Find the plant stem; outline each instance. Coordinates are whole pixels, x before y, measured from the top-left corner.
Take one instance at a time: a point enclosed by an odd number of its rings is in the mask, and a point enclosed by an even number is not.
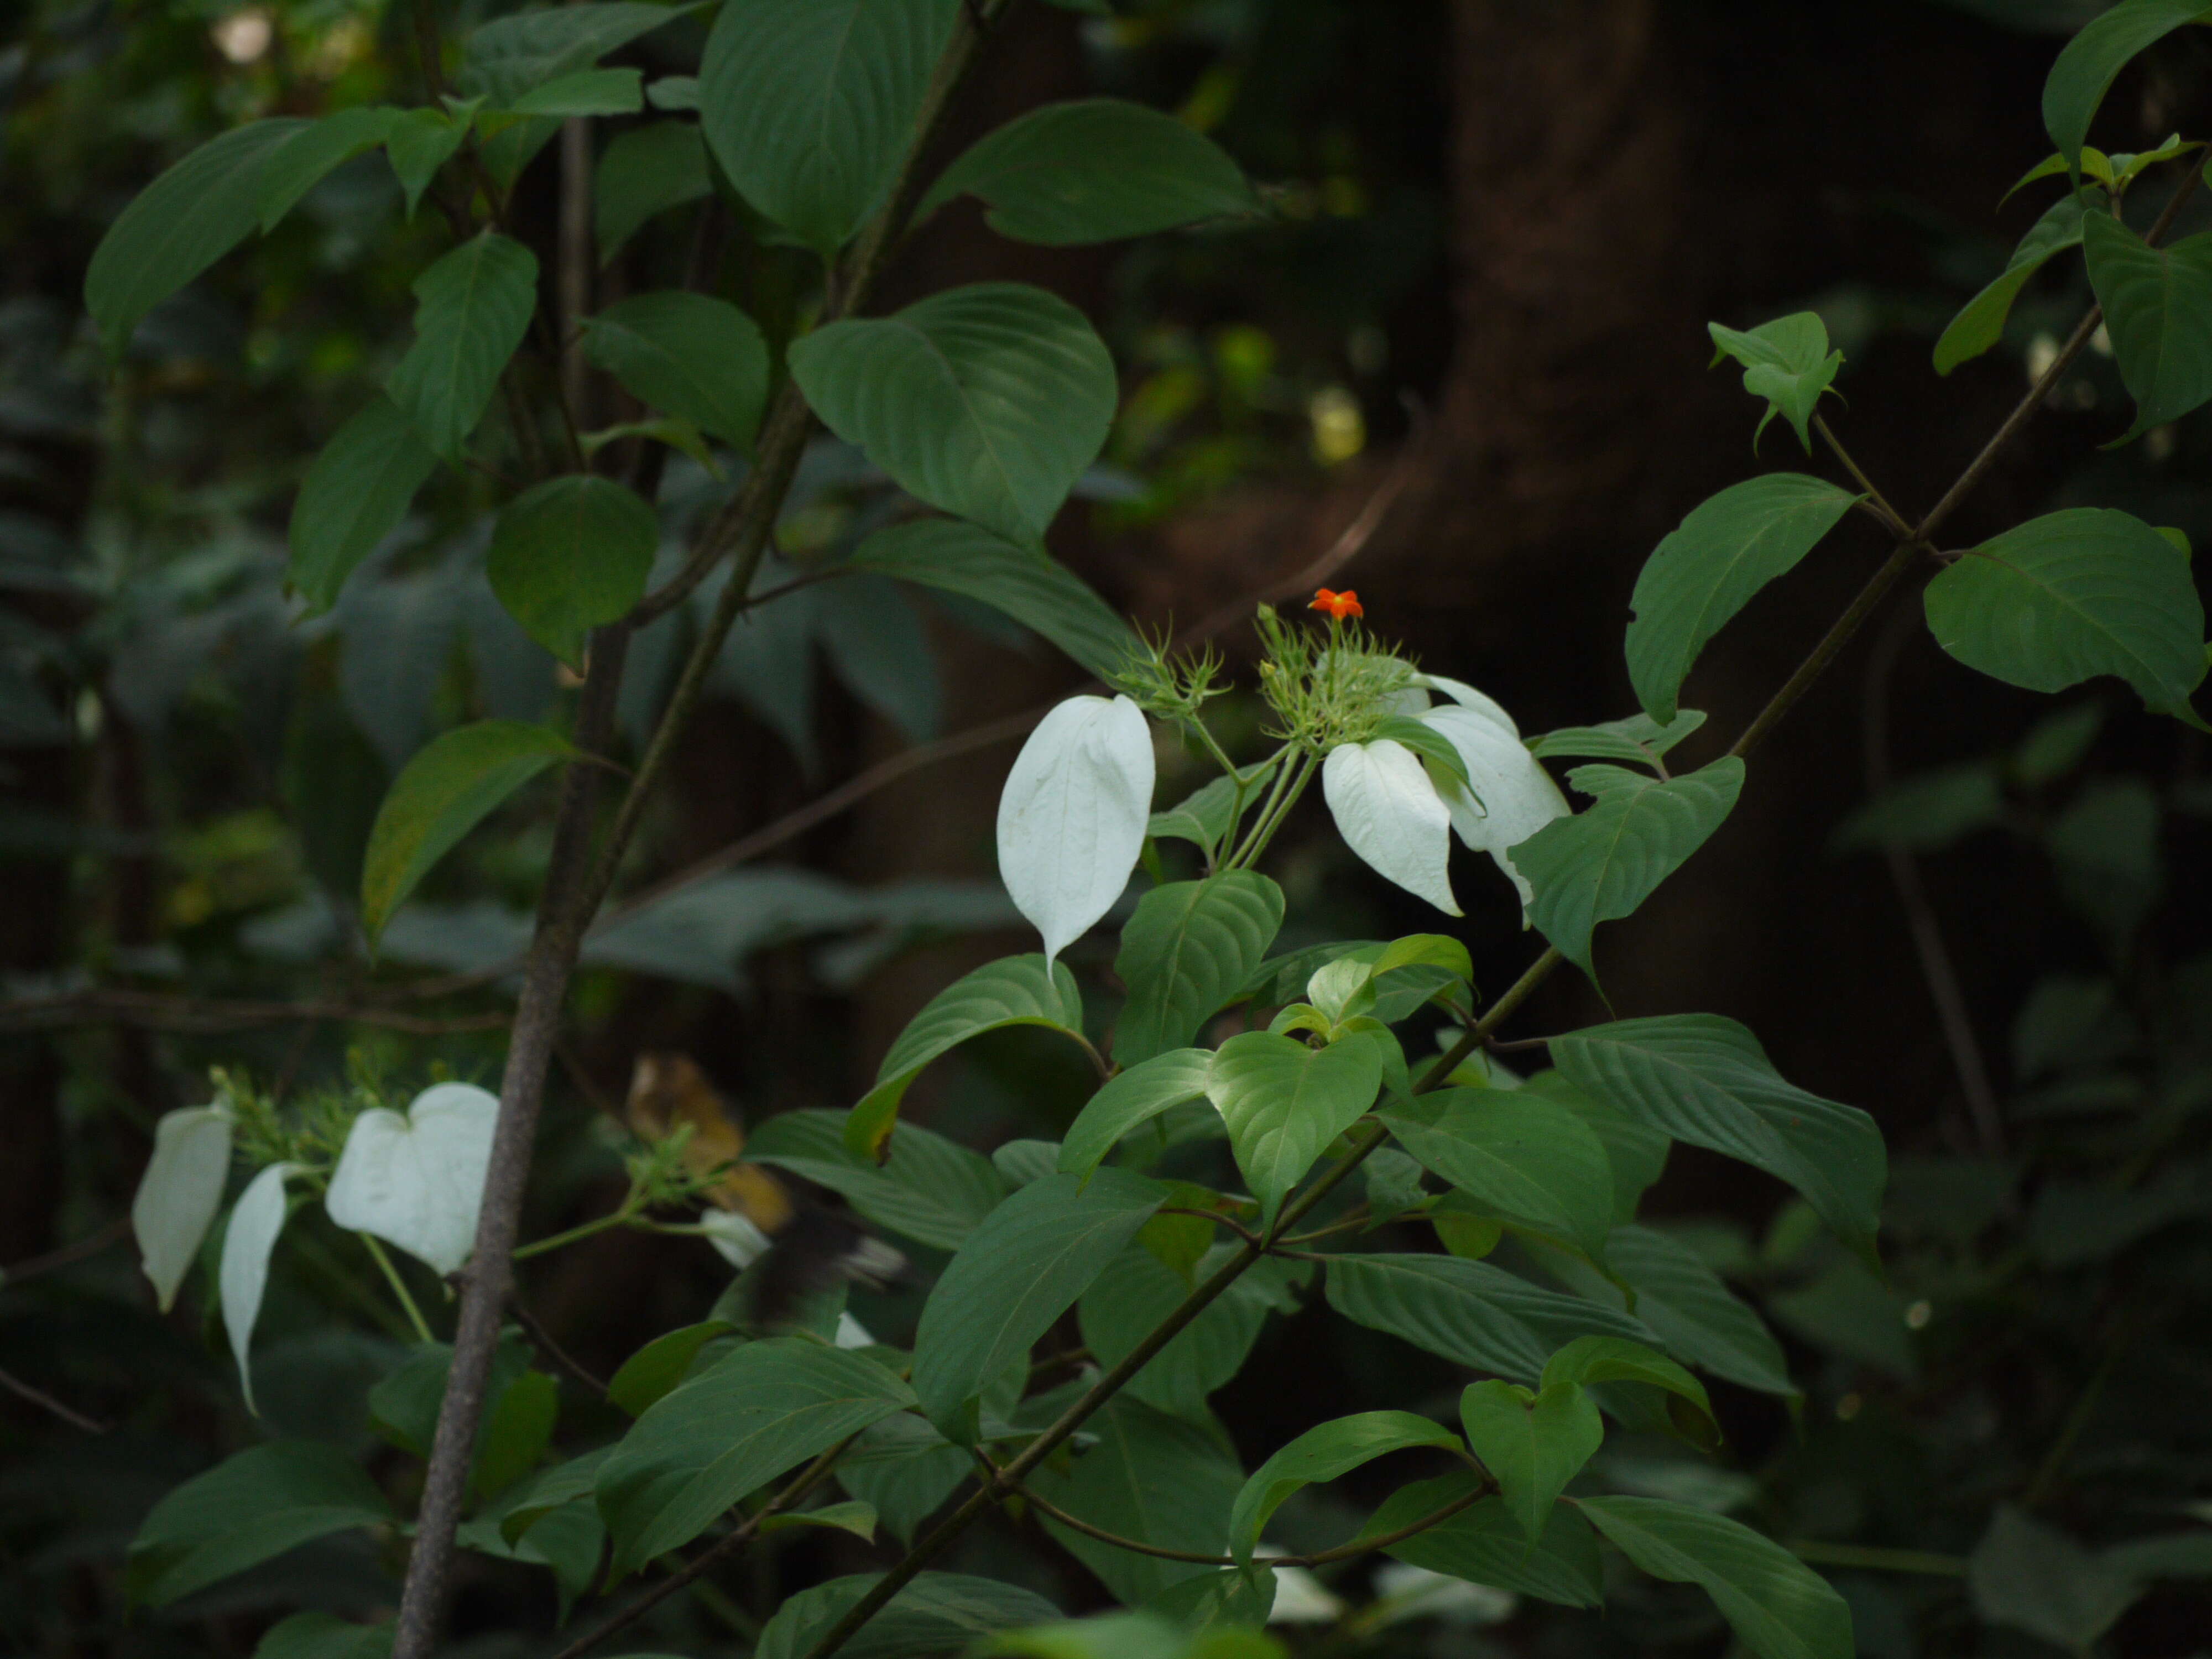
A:
[[[364,1231],[356,1234],[381,1272],[399,1303],[419,1340],[426,1345],[434,1343],[436,1339],[400,1274],[380,1241],[374,1236]]]
[[[617,1211],[562,1231],[515,1248],[512,1253],[512,1259],[518,1261],[555,1250],[606,1231],[626,1224],[633,1219],[635,1212],[629,1204],[626,1204]]]
[[[1947,1577],[1964,1577],[1968,1565],[1963,1558],[1932,1553],[1794,1539],[1785,1547],[1799,1559],[1813,1565]]]

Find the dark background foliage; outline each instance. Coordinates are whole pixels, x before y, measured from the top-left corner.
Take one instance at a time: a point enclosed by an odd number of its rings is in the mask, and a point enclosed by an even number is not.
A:
[[[1380,631],[1499,696],[1528,730],[1613,716],[1633,706],[1620,651],[1627,596],[1650,546],[1705,495],[1745,473],[1754,416],[1731,373],[1707,371],[1705,324],[1817,309],[1848,357],[1832,419],[1908,514],[1929,504],[2088,301],[2080,275],[2045,276],[2018,307],[2002,348],[1940,380],[1927,366],[1933,337],[2040,208],[1999,194],[2045,151],[2036,96],[2072,0],[1146,0],[1112,20],[1020,9],[948,148],[1048,99],[1110,90],[1206,127],[1270,190],[1277,216],[1261,229],[1099,250],[1036,249],[995,238],[957,205],[915,239],[885,296],[1012,276],[1075,300],[1114,345],[1124,376],[1103,499],[1078,504],[1054,545],[1147,623],[1209,611],[1317,554],[1396,466],[1413,482],[1345,580]],[[465,927],[527,902],[546,854],[532,799],[434,884],[448,945],[409,966],[314,945],[390,769],[465,710],[535,715],[561,693],[470,603],[468,554],[422,544],[366,574],[331,623],[289,620],[282,527],[293,485],[405,337],[406,285],[439,241],[432,215],[406,228],[387,181],[342,171],[277,234],[164,306],[113,376],[101,371],[79,299],[85,261],[118,207],[191,143],[251,115],[409,94],[402,19],[340,0],[252,11],[274,25],[263,49],[216,4],[21,3],[0,43],[0,1265],[115,1238],[155,1118],[224,1063],[295,1090],[337,1078],[349,1063],[411,1087],[434,1065],[489,1078],[497,1033],[241,1021],[251,999],[357,998],[419,973],[472,965]],[[1620,1015],[1707,1009],[1744,1020],[1788,1075],[1881,1122],[1897,1170],[1887,1285],[1832,1262],[1765,1180],[1680,1148],[1650,1207],[1763,1303],[1809,1395],[1796,1421],[1771,1401],[1721,1386],[1742,1511],[1779,1536],[1966,1557],[1996,1504],[2099,1543],[2177,1523],[2212,1481],[2203,1115],[2212,1036],[2202,739],[2094,688],[2058,705],[2086,735],[2068,754],[2047,702],[1968,674],[1921,630],[1878,624],[1753,768],[1741,806],[1710,847],[1631,921],[1601,937],[1604,986]],[[283,1601],[366,1611],[380,1594],[368,1546],[313,1548],[155,1618],[125,1613],[118,1564],[146,1507],[169,1484],[248,1442],[204,1297],[157,1318],[126,1243],[0,1289],[0,1369],[97,1421],[97,1436],[0,1396],[0,1649],[92,1656],[249,1652],[280,1582]],[[696,1054],[744,1111],[847,1104],[919,1003],[988,957],[1024,947],[978,885],[937,890],[907,921],[761,928],[722,988],[600,969],[580,988],[531,1223],[550,1231],[603,1210],[621,1190],[603,1118],[641,1050]],[[1060,688],[1062,666],[937,614],[933,665],[887,695],[833,642],[764,638],[688,739],[639,859],[641,879],[724,846],[930,732],[884,718],[939,696],[954,732]],[[2110,357],[2092,352],[1950,527],[1959,543],[2069,503],[2118,506],[2212,538],[2200,416],[2101,454],[2127,422]],[[988,884],[1002,745],[914,771],[770,854],[784,884],[737,902],[767,907],[817,878]],[[368,1451],[362,1389],[392,1362],[332,1234],[283,1256],[264,1328],[270,1422]],[[526,1299],[566,1347],[602,1375],[659,1331],[702,1316],[726,1276],[692,1242],[613,1233],[526,1275]],[[1248,1465],[1313,1420],[1459,1380],[1316,1308],[1271,1325],[1243,1376],[1215,1399]],[[1717,752],[1787,672],[1886,550],[1853,521],[1707,652],[1686,692],[1713,717],[1691,761]],[[1631,1589],[1607,1618],[1528,1610],[1480,1631],[1430,1623],[1315,1639],[1446,1653],[1721,1651],[1703,1603]],[[908,1115],[983,1147],[1055,1131],[1081,1097],[1059,1055],[1017,1035],[977,1045]],[[1981,1622],[1956,1576],[1844,1571],[1864,1652],[1879,1656],[2044,1651],[2014,1626]],[[1370,877],[1307,809],[1280,847],[1279,874],[1311,936],[1389,936],[1435,919]],[[2208,44],[2178,36],[2123,77],[2104,118],[2114,149],[2209,131]],[[739,1620],[832,1567],[875,1559],[857,1540],[765,1547],[724,1587]],[[1075,1610],[1103,1598],[1068,1558],[1011,1527],[963,1544],[969,1568],[1029,1581]],[[2108,1652],[2201,1652],[2212,1604],[2185,1586],[2148,1595],[2106,1639]],[[1982,767],[1902,811],[1917,851],[1850,850],[1835,833],[1886,778]],[[544,1588],[519,1572],[479,1571],[463,1588],[464,1631],[543,1631]],[[1501,884],[1480,890],[1463,933],[1492,990],[1533,953]],[[1343,1537],[1388,1483],[1301,1500],[1291,1526],[1325,1543]],[[1522,1017],[1525,1033],[1604,1016],[1589,983],[1560,975]],[[88,984],[140,1000],[131,1018],[64,1023],[25,1010]],[[788,305],[788,261],[745,250],[745,298],[759,315]],[[519,224],[542,250],[558,221],[556,168],[526,179]],[[1948,1036],[1914,919],[1960,996]],[[728,1641],[698,1608],[672,1615],[667,1641]],[[910,1295],[855,1305],[887,1334],[912,1318]],[[854,507],[833,477],[817,494],[833,532]],[[495,1009],[498,986],[424,1018]],[[390,1450],[379,1471],[404,1487],[416,1466]],[[2033,732],[2057,760],[2006,761]]]

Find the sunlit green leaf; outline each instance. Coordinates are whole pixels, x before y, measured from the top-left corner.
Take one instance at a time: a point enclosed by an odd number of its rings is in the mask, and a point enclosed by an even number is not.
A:
[[[1316,1049],[1293,1037],[1249,1031],[1230,1038],[1215,1052],[1206,1090],[1227,1126],[1236,1161],[1269,1220],[1322,1152],[1372,1106],[1383,1079],[1379,1050],[1365,1042],[1349,1040]]]

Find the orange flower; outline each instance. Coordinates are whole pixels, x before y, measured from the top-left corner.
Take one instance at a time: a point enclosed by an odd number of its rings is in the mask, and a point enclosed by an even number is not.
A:
[[[1308,608],[1322,611],[1335,620],[1364,617],[1364,610],[1355,592],[1352,590],[1338,592],[1323,587],[1317,590]]]

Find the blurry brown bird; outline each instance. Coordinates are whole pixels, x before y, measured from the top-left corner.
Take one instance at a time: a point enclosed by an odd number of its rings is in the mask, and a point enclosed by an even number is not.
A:
[[[709,1202],[750,1222],[770,1243],[754,1293],[754,1316],[765,1324],[787,1318],[800,1304],[845,1280],[879,1289],[903,1273],[908,1263],[900,1252],[861,1230],[847,1214],[830,1206],[796,1178],[765,1165],[738,1161],[746,1142],[742,1121],[697,1063],[684,1054],[648,1053],[637,1057],[627,1102],[629,1127],[642,1139],[657,1144],[684,1127],[692,1131],[681,1153],[685,1168],[696,1176],[716,1178],[703,1194]]]

